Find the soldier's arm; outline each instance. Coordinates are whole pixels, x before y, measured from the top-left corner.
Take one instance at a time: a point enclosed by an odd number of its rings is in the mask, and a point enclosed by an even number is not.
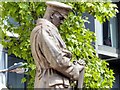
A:
[[[71,53],[67,50],[63,48],[60,47],[59,43],[56,43],[53,36],[50,35],[48,31],[47,33],[45,30],[42,30],[40,37],[41,36],[40,38],[42,42],[41,41],[40,46],[45,57],[50,65],[50,67],[58,71],[64,75],[70,78],[70,79],[77,80],[78,80],[79,76],[79,72],[84,69],[84,66],[77,64],[79,63],[73,64],[74,63],[70,62],[71,58]]]

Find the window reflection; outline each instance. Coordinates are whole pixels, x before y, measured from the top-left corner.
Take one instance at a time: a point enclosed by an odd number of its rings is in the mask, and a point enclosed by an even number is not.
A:
[[[104,23],[103,26],[103,44],[108,46],[112,46],[111,43],[111,38],[110,25],[109,27],[110,23],[108,21]]]
[[[111,47],[118,48],[118,35],[117,31],[118,33],[117,26],[117,18],[115,17],[111,19],[109,20],[111,21],[106,21],[103,25],[103,45],[110,46]]]

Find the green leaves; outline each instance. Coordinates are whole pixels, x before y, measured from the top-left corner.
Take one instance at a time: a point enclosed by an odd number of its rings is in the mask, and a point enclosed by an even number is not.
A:
[[[73,8],[77,11],[78,10],[80,11],[77,13],[82,13],[87,12],[92,15],[99,21],[100,21],[100,23],[106,22],[104,21],[111,19],[109,18],[115,17],[116,13],[118,13],[117,6],[116,4],[113,4],[109,2],[100,2],[102,3],[98,2],[78,2],[72,5],[75,5],[75,8]]]
[[[20,3],[19,6],[21,9],[28,10],[29,5],[28,7],[28,5],[24,3]]]
[[[96,55],[95,49],[93,48],[92,43],[96,40],[94,32],[92,32],[88,29],[85,28],[85,23],[89,23],[88,21],[88,17],[83,18],[82,13],[88,13],[92,15],[98,20],[102,23],[114,16],[118,12],[117,7],[116,5],[108,2],[104,3],[95,2],[91,3],[83,2],[68,2],[67,4],[71,5],[76,12],[76,16],[71,12],[69,15],[67,20],[60,26],[59,31],[61,34],[63,38],[66,43],[68,49],[72,52],[73,56],[72,60],[71,61],[75,60],[84,59],[86,62],[86,69],[84,83],[84,87],[89,88],[111,88],[114,80],[113,71],[107,68],[108,64],[104,61],[99,59]],[[29,82],[28,86],[29,88],[33,88],[34,83],[35,71],[35,66],[33,58],[31,54],[30,39],[30,34],[35,25],[35,21],[36,19],[37,21],[38,17],[42,18],[45,12],[46,7],[44,2],[16,2],[18,3],[12,2],[2,2],[2,6],[1,11],[2,9],[2,14],[0,17],[2,25],[2,43],[4,47],[8,49],[8,54],[13,54],[18,57],[24,59],[28,63],[27,67],[31,70],[27,73],[29,76]],[[13,32],[18,34],[20,36],[15,38],[8,37],[6,33],[8,31]],[[18,22],[17,26],[14,25],[7,21],[8,19],[8,16],[12,17],[17,24]],[[3,22],[5,19],[7,22],[6,26]],[[22,82],[26,82],[26,81],[25,77],[24,79],[23,77]]]
[[[26,78],[22,78],[21,82],[23,83],[27,81]]]
[[[84,82],[84,87],[87,88],[111,88],[113,84],[114,79],[113,76],[113,72],[114,71],[108,69],[107,66],[108,64],[104,61],[100,60],[97,56],[95,51],[92,45],[91,44],[96,40],[94,32],[92,32],[85,28],[85,24],[86,22],[89,23],[88,20],[88,18],[82,18],[82,14],[80,13],[87,12],[92,15],[96,18],[101,22],[107,21],[106,20],[105,16],[109,20],[111,16],[114,17],[116,12],[110,14],[113,14],[111,15],[110,15],[106,12],[113,11],[103,5],[113,5],[109,3],[73,3],[74,10],[78,11],[77,12],[77,16],[76,16],[72,13],[70,13],[69,17],[68,15],[68,19],[63,23],[65,24],[61,25],[60,30],[62,36],[67,45],[69,50],[72,52],[73,56],[72,60],[71,61],[75,60],[83,59],[85,60],[87,64],[86,65],[86,70]],[[108,82],[110,78],[110,80],[112,81]],[[80,9],[84,7],[84,9]],[[114,8],[113,10],[115,10]],[[103,16],[102,14],[103,12]],[[112,71],[112,73],[110,72]]]
[[[24,59],[28,64],[28,68],[31,69],[27,74],[30,75],[29,82],[30,87],[33,87],[34,83],[35,71],[35,67],[36,69],[33,58],[31,54],[30,39],[30,34],[32,29],[34,28],[35,24],[35,19],[36,21],[39,16],[41,16],[42,17],[44,12],[45,6],[45,4],[44,3],[28,2],[16,2],[18,3],[12,2],[5,2],[7,3],[2,2],[2,21],[4,20],[6,20],[7,21],[7,25],[6,25],[2,22],[3,28],[3,32],[2,30],[3,35],[2,42],[3,46],[8,49],[8,54],[13,54],[17,57]],[[6,31],[7,33],[7,31],[16,33],[20,36],[16,38],[17,37],[10,38],[12,37],[7,36]],[[18,23],[18,25],[17,26],[12,24],[10,23],[12,22],[8,22],[8,19],[9,16],[15,20],[13,21]],[[26,82],[26,79],[24,78],[23,77],[22,82]]]

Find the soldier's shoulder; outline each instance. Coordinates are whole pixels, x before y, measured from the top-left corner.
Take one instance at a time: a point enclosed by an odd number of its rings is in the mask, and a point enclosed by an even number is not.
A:
[[[56,26],[46,19],[38,19],[36,23],[38,27],[40,25],[45,27],[46,28],[58,28]]]
[[[33,32],[34,31],[41,30],[41,25],[37,25],[39,26],[35,26],[32,31]]]
[[[32,31],[33,32],[38,32],[36,31],[41,30],[42,31],[43,30],[49,32],[54,31],[58,31],[56,26],[54,25],[49,21],[45,19],[38,19],[36,23],[36,25]],[[53,29],[54,29],[54,30],[53,31]]]

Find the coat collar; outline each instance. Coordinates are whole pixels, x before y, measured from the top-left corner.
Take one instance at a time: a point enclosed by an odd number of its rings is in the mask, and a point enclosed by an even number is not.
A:
[[[40,24],[50,27],[58,29],[57,28],[53,23],[52,23],[46,19],[41,18],[37,20],[37,25],[42,25]]]

